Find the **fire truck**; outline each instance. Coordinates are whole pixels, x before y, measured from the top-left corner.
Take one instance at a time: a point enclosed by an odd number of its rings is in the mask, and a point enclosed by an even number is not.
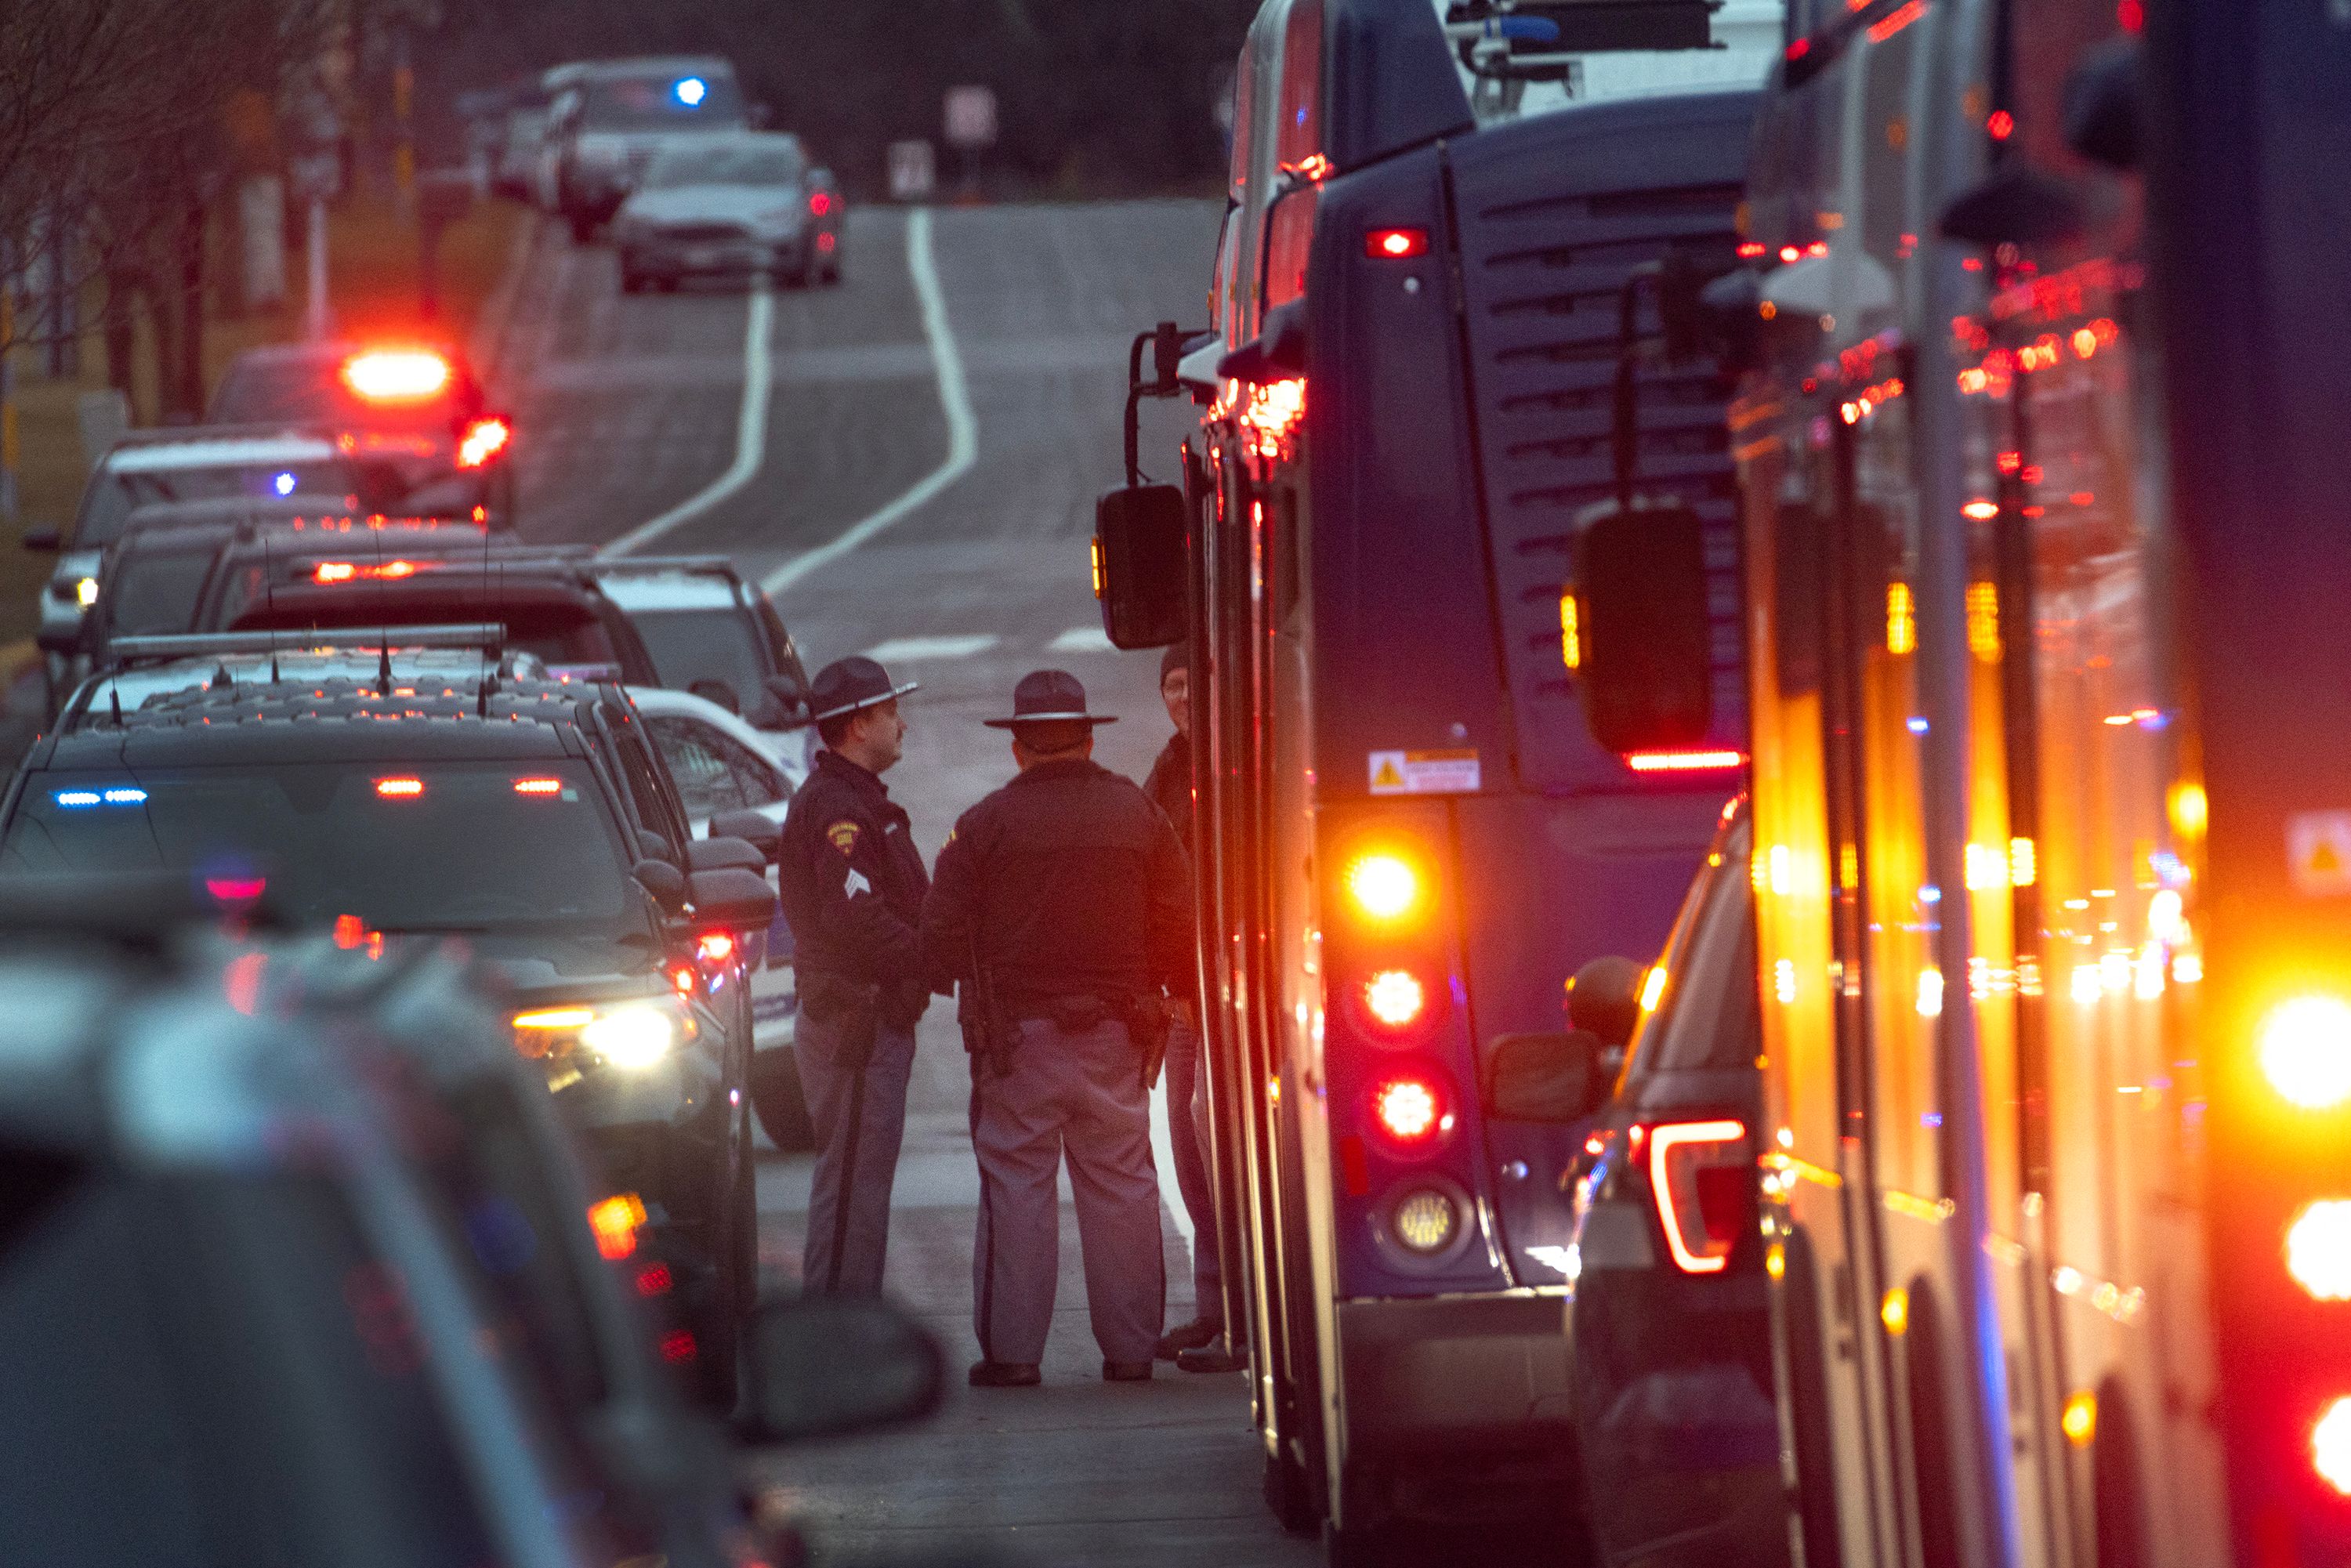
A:
[[[1655,956],[1745,763],[1734,494],[1716,367],[1656,352],[1661,300],[1683,279],[1728,267],[1755,94],[1726,89],[1579,107],[1479,129],[1459,62],[1577,45],[1573,5],[1540,16],[1482,5],[1447,29],[1428,0],[1269,0],[1240,59],[1229,209],[1216,257],[1208,331],[1164,327],[1135,340],[1133,395],[1191,393],[1203,407],[1176,484],[1142,484],[1129,402],[1129,484],[1103,497],[1095,540],[1106,630],[1120,647],[1191,646],[1203,1003],[1228,1296],[1226,1318],[1250,1355],[1270,1503],[1293,1529],[1322,1529],[1338,1563],[1390,1520],[1456,1521],[1573,1492],[1573,1408],[1560,1322],[1573,1218],[1566,1176],[1608,1082],[1607,1066],[1564,1030],[1566,983],[1598,956]],[[1673,744],[1620,756],[1587,731],[1568,560],[1583,513],[1632,497],[1667,519],[1661,539],[1697,560],[1719,622],[1703,632],[1708,712]],[[1620,33],[1615,47],[1706,40],[1705,6],[1662,5],[1650,34]],[[1535,1115],[1509,1080],[1527,1072],[1564,1087]]]
[[[1753,1171],[1771,1291],[1776,1379],[1793,1536],[1806,1565],[2227,1564],[2299,1568],[2351,1562],[2351,528],[2346,519],[2339,367],[2350,342],[2351,160],[2343,155],[2351,14],[2340,6],[2156,0],[1797,0],[1758,127],[1737,269],[1678,298],[1740,383],[1728,423],[1740,480],[1765,1089],[1761,1123],[1719,1140],[1713,1165]],[[1636,613],[1702,591],[1688,566],[1580,555],[1593,711],[1635,715],[1616,743],[1653,744],[1716,674],[1680,630]]]

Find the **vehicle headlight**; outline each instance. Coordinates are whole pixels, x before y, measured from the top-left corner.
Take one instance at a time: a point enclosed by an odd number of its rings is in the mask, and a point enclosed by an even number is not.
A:
[[[540,1008],[516,1013],[511,1019],[517,1051],[527,1058],[540,1061],[576,1061],[583,1052],[602,1065],[637,1071],[657,1064],[698,1033],[694,1016],[681,998],[646,998],[605,1003]]]

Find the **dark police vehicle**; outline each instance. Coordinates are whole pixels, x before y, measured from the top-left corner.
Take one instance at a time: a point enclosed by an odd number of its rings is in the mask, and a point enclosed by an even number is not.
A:
[[[696,1327],[672,1352],[701,1369],[713,1396],[732,1402],[737,1335],[757,1283],[747,1082],[752,1023],[742,968],[697,963],[704,937],[765,930],[775,895],[761,877],[725,864],[727,841],[692,841],[674,788],[620,687],[550,681],[517,656],[492,659],[497,627],[395,629],[389,647],[272,648],[266,636],[117,640],[118,669],[88,682],[27,756],[0,814],[0,873],[38,876],[181,872],[228,902],[267,900],[284,917],[365,946],[401,933],[458,933],[496,967],[512,999],[514,1048],[538,1067],[559,1110],[591,1140],[616,1215],[672,1270]]]
[[[1744,764],[1729,465],[1716,368],[1656,355],[1657,299],[1687,267],[1729,266],[1753,95],[1725,91],[1595,105],[1479,131],[1435,11],[1416,0],[1276,0],[1261,10],[1241,64],[1230,206],[1216,267],[1214,339],[1148,334],[1162,394],[1189,389],[1208,412],[1185,453],[1184,486],[1113,492],[1097,524],[1107,631],[1122,647],[1191,642],[1200,828],[1196,865],[1219,1186],[1228,1198],[1229,1321],[1249,1325],[1270,1500],[1295,1526],[1323,1520],[1334,1562],[1351,1560],[1386,1518],[1457,1519],[1545,1491],[1571,1496],[1575,1416],[1560,1316],[1573,1225],[1569,1176],[1602,1084],[1540,1123],[1489,1112],[1495,1063],[1556,1058],[1566,979],[1593,956],[1656,954]],[[1654,507],[1656,548],[1699,554],[1720,601],[1710,708],[1672,745],[1622,757],[1591,739],[1581,685],[1584,637],[1572,576],[1580,528],[1606,509],[1638,527]]]

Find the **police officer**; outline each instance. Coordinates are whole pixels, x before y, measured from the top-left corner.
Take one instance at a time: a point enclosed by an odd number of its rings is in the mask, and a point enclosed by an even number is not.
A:
[[[1194,1316],[1161,1337],[1155,1349],[1160,1359],[1176,1361],[1187,1371],[1233,1371],[1244,1364],[1221,1343],[1224,1329],[1218,1234],[1213,1185],[1207,1163],[1207,1088],[1194,988],[1188,983],[1175,1000],[1165,1062],[1173,1156],[1178,1188],[1193,1225]],[[1143,787],[1171,821],[1188,853],[1193,837],[1195,806],[1190,738],[1189,664],[1186,650],[1180,645],[1168,648],[1161,660],[1160,686],[1164,704],[1176,731],[1155,762]]]
[[[1050,1323],[1058,1266],[1058,1166],[1066,1153],[1077,1211],[1092,1324],[1109,1381],[1148,1380],[1165,1308],[1159,1194],[1150,1145],[1148,1092],[1165,1047],[1167,994],[1191,988],[1194,967],[1188,883],[1181,847],[1165,817],[1135,785],[1092,762],[1093,727],[1113,720],[1087,712],[1083,686],[1069,673],[1033,672],[1017,685],[1012,716],[985,722],[1011,730],[1018,777],[964,814],[938,859],[936,882],[924,908],[922,942],[935,976],[959,983],[974,1076],[972,1133],[983,1187],[975,1254],[975,1324],[983,1359],[969,1370],[974,1386],[1034,1385]]]
[[[811,705],[823,748],[789,809],[778,853],[781,904],[794,934],[799,1015],[794,1048],[819,1144],[804,1258],[804,1284],[810,1291],[876,1292],[881,1289],[893,1183],[902,1142],[916,1023],[928,1002],[918,927],[928,880],[904,810],[892,800],[880,777],[900,759],[906,727],[896,700],[916,685],[894,684],[878,662],[852,656],[824,667],[811,684]]]

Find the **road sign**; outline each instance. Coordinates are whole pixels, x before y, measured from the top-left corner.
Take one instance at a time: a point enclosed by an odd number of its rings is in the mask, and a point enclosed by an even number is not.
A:
[[[891,143],[888,149],[889,187],[892,199],[903,202],[925,201],[932,194],[935,184],[935,165],[933,145],[926,141],[906,141]]]
[[[973,85],[950,88],[945,95],[944,116],[946,142],[959,150],[992,146],[998,139],[997,99],[991,88]]]

